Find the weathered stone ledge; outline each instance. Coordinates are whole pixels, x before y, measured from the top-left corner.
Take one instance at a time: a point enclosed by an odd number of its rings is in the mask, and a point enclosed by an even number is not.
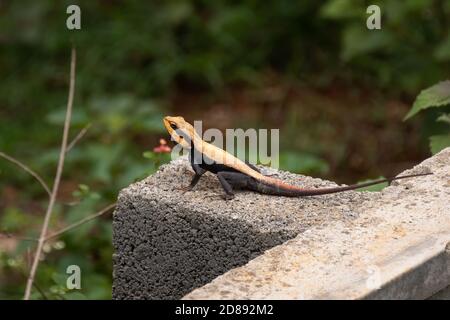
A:
[[[450,148],[448,148],[405,173],[415,173],[431,170],[435,175],[399,182],[385,189],[379,194],[371,194],[370,200],[361,202],[353,207],[356,218],[330,221],[326,227],[313,226],[288,242],[271,249],[242,267],[232,270],[217,278],[209,284],[186,295],[184,299],[417,299],[434,298],[441,299],[449,297],[450,271]],[[332,212],[341,211],[341,207],[335,207]]]
[[[113,240],[115,248],[113,298],[118,299],[211,299],[265,299],[278,298],[293,299],[328,298],[427,298],[450,284],[450,270],[449,253],[444,249],[450,238],[450,147],[406,173],[432,171],[434,175],[399,181],[380,192],[348,192],[330,195],[296,199],[261,195],[250,192],[239,192],[234,200],[225,202],[218,196],[222,191],[215,177],[209,174],[203,177],[194,191],[184,194],[175,189],[189,184],[192,172],[186,159],[179,159],[164,166],[155,174],[122,190],[114,216],[113,229]],[[318,187],[333,185],[333,183],[280,171],[265,169],[287,182],[301,186]]]

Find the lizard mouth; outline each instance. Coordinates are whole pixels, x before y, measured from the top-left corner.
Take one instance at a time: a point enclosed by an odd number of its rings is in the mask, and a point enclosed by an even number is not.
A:
[[[163,122],[164,125],[166,129],[171,135],[172,132],[170,131],[175,130],[171,127],[171,123],[169,119],[171,117],[164,117]]]
[[[164,117],[163,122],[165,127],[172,139],[174,141],[177,143],[182,143],[180,142],[184,139],[183,138],[176,130],[178,130],[178,126],[172,121],[171,122],[171,117]]]

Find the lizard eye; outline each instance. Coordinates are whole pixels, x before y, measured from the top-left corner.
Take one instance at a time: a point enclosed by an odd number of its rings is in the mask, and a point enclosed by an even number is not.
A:
[[[170,126],[172,129],[176,130],[179,128],[175,125],[177,124],[171,123]]]

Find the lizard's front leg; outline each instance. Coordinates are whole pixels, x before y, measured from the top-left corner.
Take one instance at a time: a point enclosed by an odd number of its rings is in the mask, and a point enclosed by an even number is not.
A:
[[[197,164],[194,164],[193,162],[192,166],[193,170],[194,170],[195,174],[191,181],[191,182],[188,186],[180,188],[183,192],[184,193],[192,190],[198,182],[199,181],[201,177],[206,171],[203,169]]]

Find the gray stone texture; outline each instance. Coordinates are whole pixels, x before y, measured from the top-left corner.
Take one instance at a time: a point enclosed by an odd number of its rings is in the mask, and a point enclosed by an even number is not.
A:
[[[113,299],[190,299],[341,298],[370,298],[427,297],[449,285],[450,270],[447,256],[443,249],[450,238],[450,148],[405,173],[416,173],[434,171],[434,175],[395,182],[381,192],[347,192],[330,195],[302,198],[291,198],[262,195],[247,191],[238,191],[235,199],[228,201],[221,200],[222,190],[215,176],[207,173],[192,192],[182,193],[178,188],[188,185],[193,174],[187,159],[181,158],[161,167],[157,173],[126,188],[120,193],[113,223],[114,263]],[[264,167],[263,173],[272,174],[289,183],[304,187],[334,187],[334,183]],[[382,289],[366,289],[373,267],[381,276]],[[429,284],[408,295],[402,292],[418,283],[413,278]],[[410,271],[421,266],[421,271],[412,278]],[[391,286],[399,278],[403,287]],[[429,272],[440,273],[439,277],[431,277]],[[428,259],[431,251],[436,259]]]

